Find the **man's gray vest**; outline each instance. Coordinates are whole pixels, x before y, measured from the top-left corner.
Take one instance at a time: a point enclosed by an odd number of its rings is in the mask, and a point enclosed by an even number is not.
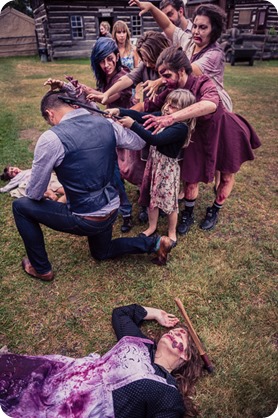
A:
[[[64,146],[65,156],[62,162],[55,170],[58,178],[65,190],[68,204],[71,211],[80,214],[88,214],[97,211],[105,206],[111,200],[116,197],[118,193],[114,185],[112,184],[116,157],[116,140],[112,124],[101,116],[81,115],[73,118],[68,119],[53,127],[51,129],[58,137]]]

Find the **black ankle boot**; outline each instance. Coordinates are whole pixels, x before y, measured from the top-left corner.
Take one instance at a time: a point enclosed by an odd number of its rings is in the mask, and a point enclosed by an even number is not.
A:
[[[140,206],[140,211],[138,217],[140,223],[143,224],[147,223],[148,221],[148,217],[147,208],[143,206],[141,208]]]
[[[218,221],[219,211],[213,205],[212,207],[208,207],[207,210],[206,215],[204,219],[200,225],[200,228],[203,230],[210,230],[214,228]]]
[[[128,217],[123,217],[123,223],[121,227],[121,232],[126,233],[130,231],[133,226],[132,223],[132,217],[130,216],[126,216]]]
[[[189,230],[191,226],[194,222],[194,218],[192,213],[191,215],[188,211],[184,210],[181,214],[181,221],[179,224],[177,228],[178,233],[181,235],[185,235]]]

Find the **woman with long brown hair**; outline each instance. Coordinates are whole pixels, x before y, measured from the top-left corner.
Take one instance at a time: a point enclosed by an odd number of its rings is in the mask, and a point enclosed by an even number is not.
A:
[[[78,417],[152,418],[162,416],[166,418],[181,418],[186,414],[194,414],[194,406],[191,399],[195,384],[202,371],[202,363],[199,353],[186,328],[182,327],[174,328],[179,322],[177,317],[159,309],[134,304],[113,309],[112,322],[118,342],[114,347],[101,357],[95,353],[83,358],[75,359],[60,355],[30,356],[11,354],[0,354],[0,405],[5,413],[13,417],[51,417],[55,418]],[[138,326],[145,320],[155,320],[163,326],[172,328],[169,332],[163,334],[157,343],[143,334]]]

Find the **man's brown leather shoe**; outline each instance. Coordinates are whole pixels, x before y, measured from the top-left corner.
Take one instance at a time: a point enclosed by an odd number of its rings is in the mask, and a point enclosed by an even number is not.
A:
[[[28,258],[26,257],[25,256],[22,260],[22,266],[25,272],[29,275],[43,281],[49,281],[47,282],[53,281],[54,277],[54,274],[51,269],[51,271],[45,274],[41,274],[37,273],[33,266],[31,264]]]
[[[162,236],[160,239],[159,249],[156,251],[157,257],[152,260],[153,263],[161,266],[162,265],[166,265],[167,261],[167,257],[173,247],[173,242],[170,238],[166,236]]]

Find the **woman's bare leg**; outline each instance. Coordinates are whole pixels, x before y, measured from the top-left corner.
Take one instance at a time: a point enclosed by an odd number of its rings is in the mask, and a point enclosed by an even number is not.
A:
[[[214,189],[216,195],[216,192],[219,186],[221,177],[221,172],[217,170],[215,171],[214,182]]]
[[[173,241],[177,241],[176,231],[178,218],[178,214],[177,211],[175,211],[168,215],[168,234],[169,238],[173,240]]]
[[[225,201],[229,196],[230,195],[234,185],[235,181],[235,174],[231,173],[220,173],[220,181],[219,185],[217,189],[216,199],[215,200],[217,204],[223,205]]]
[[[149,223],[149,227],[144,231],[143,232],[146,236],[150,236],[152,234],[156,231],[159,214],[159,210],[157,206],[156,208],[152,209],[148,208],[148,215]]]
[[[206,216],[200,225],[201,229],[206,230],[210,230],[214,228],[218,221],[219,213],[220,210],[225,201],[229,196],[233,188],[235,181],[235,175],[232,173],[220,173],[220,182],[216,192],[216,197],[212,207],[207,208]]]
[[[188,200],[194,200],[198,197],[199,187],[198,183],[185,183],[184,186],[184,198]]]

